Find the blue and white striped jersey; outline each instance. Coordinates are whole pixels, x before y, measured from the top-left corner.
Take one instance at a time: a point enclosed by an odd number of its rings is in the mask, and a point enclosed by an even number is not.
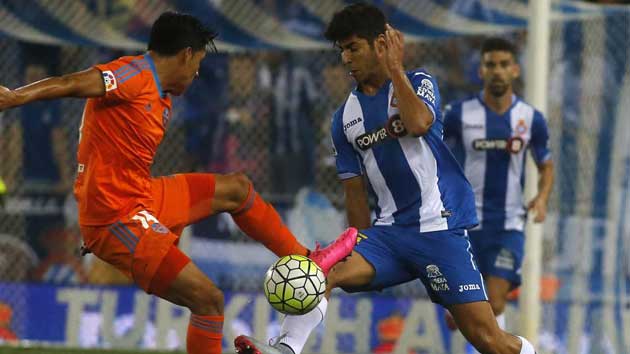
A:
[[[406,73],[414,89],[434,115],[434,122],[429,132],[424,137],[414,137],[407,134],[399,114],[396,101],[392,96],[393,88],[391,81],[386,82],[374,96],[368,96],[356,90],[352,91],[346,101],[334,115],[331,129],[338,173],[341,179],[351,178],[365,173],[377,200],[375,225],[393,225],[418,227],[420,232],[427,232],[460,228],[470,228],[477,224],[473,192],[457,162],[442,139],[442,124],[440,106],[440,95],[435,79],[421,69]]]
[[[476,206],[482,229],[511,230],[523,231],[526,211],[523,200],[525,152],[530,147],[536,163],[541,163],[551,158],[548,146],[548,129],[542,114],[534,108],[514,95],[513,104],[502,116],[487,108],[480,95],[446,106],[444,122],[444,138],[463,168],[468,179],[472,185],[475,194]]]

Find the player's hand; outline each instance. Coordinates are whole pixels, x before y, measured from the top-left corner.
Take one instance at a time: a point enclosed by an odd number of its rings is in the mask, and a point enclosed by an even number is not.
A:
[[[539,223],[543,222],[546,218],[547,206],[547,202],[544,198],[540,196],[536,196],[528,205],[528,209],[531,213],[532,210],[535,214],[534,218],[534,222]]]
[[[376,46],[376,52],[379,60],[387,69],[390,73],[399,70],[403,70],[404,50],[404,37],[402,33],[392,27],[388,24],[386,24],[385,39],[385,46]]]
[[[16,94],[11,90],[6,87],[0,85],[0,111],[13,107],[14,103],[16,99]]]

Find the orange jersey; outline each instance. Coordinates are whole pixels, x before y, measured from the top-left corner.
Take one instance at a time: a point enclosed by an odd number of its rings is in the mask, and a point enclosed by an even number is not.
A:
[[[80,139],[77,158],[78,167],[74,190],[79,206],[79,224],[84,225],[105,225],[113,223],[133,210],[140,207],[145,210],[152,210],[150,168],[157,149],[163,137],[171,112],[171,99],[162,90],[153,61],[149,54],[123,57],[109,63],[94,66],[102,72],[106,92],[104,96],[87,100],[84,110],[80,131]]]

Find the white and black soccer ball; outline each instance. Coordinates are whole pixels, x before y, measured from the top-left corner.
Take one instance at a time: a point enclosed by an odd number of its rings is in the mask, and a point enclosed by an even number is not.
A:
[[[282,313],[292,315],[299,315],[307,313],[314,309],[319,303],[323,297],[326,289],[326,278],[320,267],[307,257],[299,255],[290,255],[281,258],[270,266],[266,274],[264,282],[264,291],[267,299],[273,308]]]

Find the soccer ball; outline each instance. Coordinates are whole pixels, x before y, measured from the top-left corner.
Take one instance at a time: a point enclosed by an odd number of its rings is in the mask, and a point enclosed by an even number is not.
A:
[[[326,289],[326,279],[324,274],[320,267],[307,257],[299,255],[290,255],[281,258],[270,266],[266,274],[264,282],[264,292],[267,299],[273,308],[282,313],[292,315],[299,315],[307,313],[314,309],[319,303],[323,297]]]

